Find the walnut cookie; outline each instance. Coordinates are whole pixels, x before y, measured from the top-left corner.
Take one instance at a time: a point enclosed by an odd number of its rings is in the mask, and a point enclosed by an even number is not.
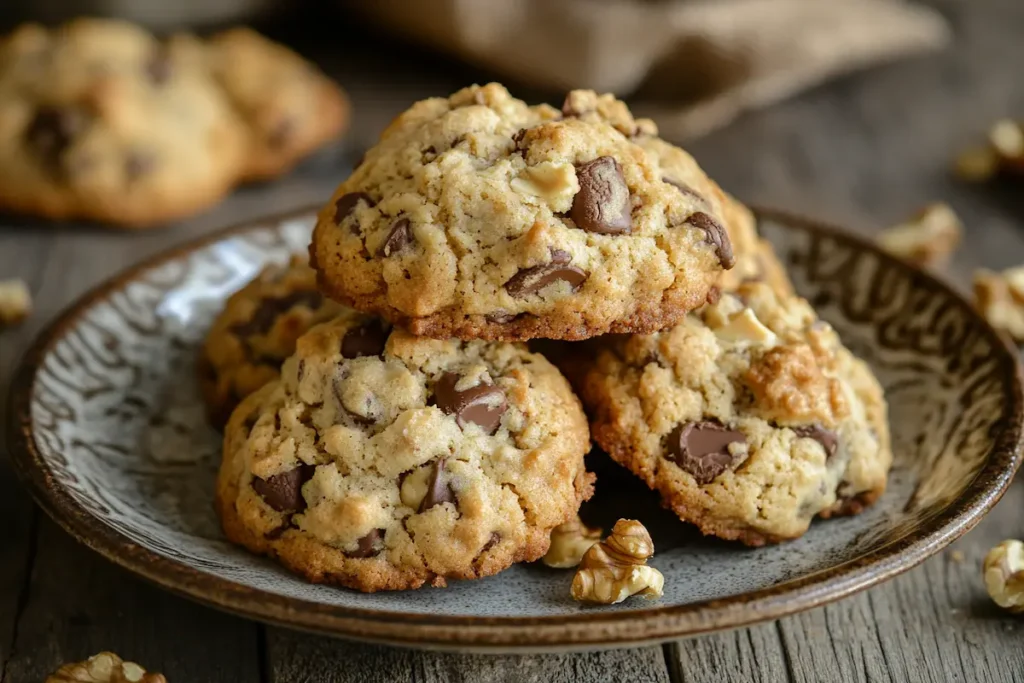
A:
[[[219,201],[240,181],[286,170],[300,155],[341,131],[347,112],[344,96],[321,75],[305,77],[313,68],[283,48],[246,32],[230,31],[207,42],[183,35],[161,40],[137,26],[117,20],[80,19],[50,30],[35,24],[26,24],[0,40],[0,208],[57,219],[90,219],[124,227],[144,227],[191,215]],[[245,79],[239,73],[239,57],[247,58]],[[258,80],[263,90],[249,85]]]
[[[832,328],[817,319],[807,302],[795,297],[778,297],[767,283],[742,284],[735,295],[724,294],[719,302],[690,315],[677,327],[654,335],[626,337],[608,342],[583,380],[582,398],[592,413],[592,437],[610,456],[645,481],[681,519],[697,525],[703,533],[755,545],[795,538],[804,533],[814,517],[858,513],[884,492],[892,459],[883,393],[867,366],[847,351]]]
[[[336,583],[363,591],[406,589],[495,574],[516,562],[536,560],[546,553],[552,528],[574,518],[581,503],[592,494],[593,476],[585,471],[584,456],[590,447],[587,421],[566,380],[544,359],[515,344],[432,340],[413,336],[369,316],[348,312],[300,337],[295,354],[284,365],[281,380],[271,382],[241,402],[227,426],[217,489],[218,508],[227,538],[256,552],[270,555],[311,581]]]
[[[344,307],[323,297],[317,289],[315,272],[308,266],[305,256],[294,256],[288,265],[272,265],[265,268],[250,282],[228,299],[223,310],[215,320],[204,343],[198,364],[200,383],[210,422],[217,427],[223,426],[238,403],[248,395],[268,382],[278,377],[282,364],[294,352],[297,339],[315,325],[330,320],[343,311]]]
[[[623,102],[587,91],[570,92],[562,112],[546,105],[530,107],[494,83],[463,89],[449,97],[423,100],[401,115],[384,131],[380,140],[319,215],[310,255],[325,294],[361,310],[376,313],[422,336],[517,340],[539,337],[578,340],[609,332],[650,332],[678,322],[685,312],[702,305],[721,273],[735,263],[723,219],[723,195],[694,162],[670,178],[634,139],[657,131],[650,122],[635,122]]]

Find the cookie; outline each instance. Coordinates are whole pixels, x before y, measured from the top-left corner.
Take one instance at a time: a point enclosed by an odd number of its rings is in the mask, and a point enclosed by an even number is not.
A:
[[[344,99],[298,57],[248,32],[232,31],[215,38],[209,45],[188,35],[162,40],[131,24],[115,20],[81,19],[52,30],[29,23],[0,41],[0,208],[55,219],[88,219],[125,227],[145,227],[189,216],[218,202],[239,182],[283,171],[320,142],[337,132],[345,118]]]
[[[295,256],[288,265],[269,265],[258,276],[229,298],[223,310],[216,318],[204,343],[199,361],[200,383],[211,424],[221,427],[241,400],[268,382],[278,377],[282,364],[294,352],[297,339],[315,325],[330,320],[345,310],[340,304],[324,298],[316,288],[316,277],[304,256]]]
[[[216,78],[245,122],[249,135],[245,180],[260,180],[276,176],[292,168],[299,160],[339,135],[348,124],[349,104],[342,90],[313,65],[292,51],[248,29],[233,29],[213,36],[209,42],[208,55]]]
[[[734,292],[743,282],[764,281],[771,285],[779,294],[788,295],[794,292],[782,265],[778,260],[769,242],[758,235],[756,219],[753,213],[742,203],[722,191],[713,181],[709,181],[713,187],[713,194],[720,198],[725,226],[727,230],[735,260],[734,267],[722,273],[715,285],[722,292]],[[688,153],[651,133],[651,128],[647,125],[642,133],[635,138],[636,143],[651,157],[655,158],[665,177],[673,179],[691,177],[697,164]]]
[[[601,351],[582,384],[582,397],[592,416],[592,437],[610,456],[645,481],[682,520],[695,524],[704,533],[756,546],[802,536],[814,517],[857,513],[883,494],[892,459],[883,392],[867,366],[845,348],[832,328],[819,320],[804,299],[777,296],[767,283],[747,283],[665,332],[614,339]]]
[[[300,337],[295,354],[284,364],[281,380],[271,382],[241,402],[227,425],[217,489],[218,508],[227,538],[258,553],[270,555],[311,581],[336,583],[363,591],[416,588],[426,583],[443,587],[447,580],[478,578],[496,573],[516,562],[537,560],[548,550],[550,530],[576,516],[580,504],[591,495],[593,476],[585,471],[584,456],[589,448],[588,425],[578,400],[556,368],[518,344],[421,339],[367,316],[350,311]]]
[[[207,69],[193,66],[145,31],[130,24],[107,20],[78,20],[52,32],[35,25],[24,26],[0,43],[0,208],[57,219],[84,218],[130,226],[144,225],[189,215],[219,200],[234,186],[246,163],[246,137],[243,126]]]
[[[571,92],[561,112],[546,105],[529,107],[498,84],[465,88],[450,97],[421,101],[397,118],[320,213],[310,252],[323,292],[360,310],[378,314],[420,336],[520,340],[538,337],[578,340],[609,332],[650,332],[678,322],[687,311],[702,305],[722,272],[735,264],[724,222],[723,195],[694,162],[672,177],[634,139],[653,130],[652,124],[635,122],[623,102],[587,91]]]

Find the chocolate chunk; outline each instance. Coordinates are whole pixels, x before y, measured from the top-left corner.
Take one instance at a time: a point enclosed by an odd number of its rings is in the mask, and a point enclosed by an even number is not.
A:
[[[578,167],[576,173],[580,188],[574,198],[569,215],[578,227],[591,232],[614,235],[630,233],[632,228],[630,193],[620,166],[616,160],[609,156],[603,156]]]
[[[703,212],[695,212],[688,218],[686,222],[704,231],[707,242],[713,245],[724,269],[731,269],[735,264],[735,260],[728,235],[724,228],[711,216]]]
[[[559,249],[551,249],[551,263],[520,270],[504,284],[506,291],[515,298],[521,298],[535,294],[550,284],[560,281],[565,281],[569,284],[573,292],[578,291],[588,277],[588,273],[579,268],[570,265],[571,259],[569,252]]]
[[[706,296],[706,303],[710,305],[714,305],[718,303],[721,297],[721,290],[716,286],[712,286],[709,290]]]
[[[389,333],[384,327],[382,321],[375,319],[360,327],[351,329],[345,334],[341,344],[341,353],[344,358],[349,359],[365,356],[380,356],[383,352]]]
[[[729,444],[745,442],[745,436],[739,431],[731,430],[716,422],[709,421],[683,423],[669,434],[667,448],[669,457],[684,470],[692,475],[699,485],[707,485],[732,466],[734,458],[728,451]]]
[[[233,333],[241,337],[253,336],[267,333],[273,326],[278,317],[297,305],[303,305],[312,310],[316,310],[322,305],[323,297],[318,291],[300,290],[280,297],[270,297],[263,299],[258,307],[247,322],[237,323],[230,328]]]
[[[838,438],[835,432],[826,428],[819,424],[814,424],[807,426],[792,427],[793,432],[799,437],[812,439],[818,442],[824,448],[826,455],[826,460],[835,455],[838,443]]]
[[[346,553],[348,557],[357,558],[369,558],[378,555],[383,549],[383,541],[385,533],[385,529],[374,529],[357,541],[357,550]]]
[[[376,204],[366,192],[352,192],[341,196],[336,202],[335,223],[339,225],[355,211],[360,201],[365,202],[370,208]]]
[[[272,476],[268,479],[252,478],[252,488],[270,507],[279,512],[298,512],[306,509],[306,502],[302,495],[302,486],[311,479],[315,472],[315,466],[303,464],[289,471]]]
[[[706,201],[704,197],[686,184],[668,177],[663,177],[662,180],[666,183],[671,185],[684,194],[688,195],[702,202]]]
[[[513,136],[512,139],[516,149],[522,151],[524,151],[523,141],[526,135],[528,129],[524,128],[520,128]]]
[[[461,378],[457,373],[447,372],[434,385],[434,402],[445,414],[454,414],[458,425],[464,429],[467,423],[477,424],[488,434],[495,434],[500,424],[500,420],[507,408],[504,390],[492,384],[482,383],[459,392],[456,387]]]
[[[89,118],[84,112],[76,108],[42,107],[38,111],[26,130],[26,141],[43,159],[46,164],[54,168],[59,167],[61,157],[77,136],[81,134],[88,126]]]
[[[401,251],[412,242],[413,238],[409,219],[404,217],[397,220],[392,226],[388,235],[384,242],[378,250],[377,257],[388,257],[396,253]]]
[[[426,495],[421,502],[417,512],[422,513],[437,505],[444,503],[450,503],[455,504],[457,501],[449,479],[445,476],[444,469],[446,459],[442,457],[433,463],[428,482]]]
[[[163,85],[168,82],[173,74],[173,69],[171,59],[166,47],[162,46],[154,51],[145,65],[145,72],[151,82],[155,85]]]

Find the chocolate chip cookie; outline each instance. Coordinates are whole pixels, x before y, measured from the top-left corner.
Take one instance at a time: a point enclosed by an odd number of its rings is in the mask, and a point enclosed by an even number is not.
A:
[[[289,264],[268,266],[253,280],[229,298],[223,310],[215,320],[204,344],[199,363],[200,381],[211,424],[222,427],[240,400],[279,375],[281,365],[294,352],[297,339],[315,325],[329,320],[346,311],[345,307],[323,297],[316,288],[316,276],[304,256],[295,256]]]
[[[242,180],[267,177],[290,167],[298,158],[341,130],[348,110],[341,92],[294,54],[247,31],[230,31],[207,42],[183,35],[161,40],[131,24],[113,20],[81,19],[52,30],[30,23],[0,40],[0,208],[56,219],[89,219],[127,227],[143,227],[185,217],[216,203]]]
[[[582,396],[593,417],[592,430],[595,441],[615,459],[645,481],[682,520],[696,524],[704,533],[755,545],[795,538],[804,533],[815,516],[858,513],[883,493],[892,459],[883,392],[867,366],[844,348],[833,329],[817,319],[804,299],[778,296],[767,283],[747,283],[665,332],[614,339],[601,352],[583,382]]]
[[[546,105],[528,106],[497,84],[465,88],[450,97],[421,101],[397,118],[320,214],[310,253],[324,293],[366,312],[377,313],[421,336],[521,340],[538,337],[578,340],[609,332],[650,332],[678,322],[686,312],[703,304],[718,278],[736,263],[723,215],[724,196],[693,161],[670,177],[635,138],[656,133],[652,123],[635,121],[623,102],[585,90],[570,93],[561,111]]]
[[[722,273],[715,286],[721,291],[732,292],[743,282],[756,281],[767,281],[779,294],[792,294],[793,290],[785,271],[769,242],[759,237],[755,216],[744,204],[720,190],[715,182],[708,180],[714,189],[712,194],[721,198],[724,223],[728,234],[735,260],[734,267]],[[691,156],[681,149],[652,134],[650,126],[645,126],[635,140],[649,156],[655,158],[667,181],[691,191],[679,178],[693,177],[697,165]]]
[[[578,400],[556,368],[518,344],[421,339],[374,319],[351,314],[316,327],[299,339],[296,352],[284,365],[281,380],[271,382],[241,402],[227,425],[217,490],[218,508],[228,538],[256,552],[270,555],[311,581],[336,583],[363,591],[415,588],[427,583],[443,587],[447,580],[476,578],[497,573],[515,562],[536,560],[548,550],[550,530],[576,516],[580,504],[591,495],[593,476],[585,472],[584,457],[589,448],[588,426]]]

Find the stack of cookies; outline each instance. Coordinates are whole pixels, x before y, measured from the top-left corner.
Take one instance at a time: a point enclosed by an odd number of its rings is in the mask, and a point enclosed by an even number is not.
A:
[[[447,579],[483,577],[545,554],[553,527],[572,521],[595,485],[583,462],[593,438],[613,459],[646,482],[679,517],[707,533],[756,546],[804,534],[814,517],[856,513],[883,493],[891,460],[884,396],[870,371],[791,289],[786,275],[747,209],[719,189],[686,152],[659,139],[651,121],[635,120],[621,101],[587,91],[570,92],[561,110],[516,101],[501,85],[492,84],[417,103],[393,122],[319,215],[307,264],[301,260],[266,272],[230,300],[203,349],[202,380],[213,420],[227,420],[217,503],[228,538],[315,581],[334,582],[364,591],[444,585]],[[521,342],[560,339],[556,360],[569,376]]]

